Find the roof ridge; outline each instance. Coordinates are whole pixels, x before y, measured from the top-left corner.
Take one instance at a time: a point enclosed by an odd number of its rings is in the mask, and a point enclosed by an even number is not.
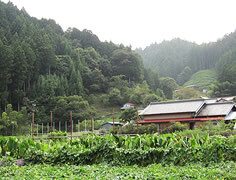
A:
[[[224,102],[218,102],[210,103],[206,103],[206,105],[210,105],[221,104],[236,104],[232,101],[226,101]]]
[[[192,99],[178,100],[170,101],[156,102],[151,102],[150,105],[159,104],[166,104],[173,103],[188,102],[203,101],[207,100],[206,99],[200,98],[196,99]]]

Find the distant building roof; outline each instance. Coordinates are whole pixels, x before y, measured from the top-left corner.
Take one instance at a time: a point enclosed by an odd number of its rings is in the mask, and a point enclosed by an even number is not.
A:
[[[198,115],[198,117],[202,117],[215,116],[226,116],[232,109],[234,105],[234,103],[232,102],[227,102],[223,103],[214,103],[206,104]]]
[[[217,102],[222,102],[231,101],[235,100],[236,96],[230,96],[226,97],[221,97],[217,98]]]
[[[122,110],[135,107],[135,104],[129,103],[127,103],[122,106],[124,107],[121,107]]]
[[[189,100],[171,101],[155,103],[150,103],[150,105],[145,108],[140,115],[146,115],[161,114],[180,113],[185,113],[190,112],[197,113],[204,103],[204,99],[192,99],[194,100]]]
[[[126,104],[131,106],[135,106],[135,104],[130,103],[126,103]]]
[[[214,103],[218,102],[217,98],[204,98],[204,102],[208,104],[213,103]]]
[[[114,125],[121,125],[122,127],[123,123],[118,122],[114,122]],[[107,123],[103,123],[102,126],[106,124],[113,125],[113,122],[105,122]]]

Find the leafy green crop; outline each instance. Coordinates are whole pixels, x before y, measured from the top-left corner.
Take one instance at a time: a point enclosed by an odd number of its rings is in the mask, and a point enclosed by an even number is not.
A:
[[[203,180],[214,179],[229,179],[235,179],[236,175],[236,162],[227,162],[225,163],[213,163],[206,167],[205,165],[200,163],[177,167],[173,165],[165,166],[160,165],[162,164],[155,164],[149,165],[145,167],[140,167],[136,165],[132,166],[112,166],[107,164],[91,165],[78,166],[67,164],[60,166],[57,165],[55,166],[45,164],[35,165],[29,165],[20,167],[14,166],[9,166],[1,167],[0,170],[1,178],[4,179],[69,179],[148,179],[152,180],[157,179],[170,179],[174,180],[183,179],[199,179]]]
[[[86,137],[82,137],[71,141],[63,142],[50,140],[48,143],[33,141],[31,139],[3,138],[0,139],[1,151],[2,156],[9,155],[15,158],[23,157],[28,161],[34,163],[61,164],[69,163],[77,165],[81,164],[92,165],[90,164],[109,163],[115,165],[133,165],[135,164],[145,166],[149,164],[156,163],[182,165],[194,162],[204,162],[205,164],[209,164],[213,162],[236,161],[236,134],[227,138],[222,136],[210,136],[208,135],[201,137],[195,134],[192,138],[184,137],[180,135],[173,134],[157,135],[138,135],[134,137],[126,136],[108,135],[104,137],[97,136],[92,134]]]

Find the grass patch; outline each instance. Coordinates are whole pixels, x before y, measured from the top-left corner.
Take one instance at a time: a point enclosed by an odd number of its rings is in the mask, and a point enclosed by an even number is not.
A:
[[[192,75],[191,79],[184,84],[183,86],[195,85],[202,89],[208,89],[211,84],[216,80],[216,74],[215,70],[202,70],[200,71],[199,71]]]

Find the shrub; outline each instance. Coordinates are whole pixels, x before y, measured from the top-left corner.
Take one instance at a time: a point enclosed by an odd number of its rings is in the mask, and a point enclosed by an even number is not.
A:
[[[174,122],[172,125],[166,128],[161,132],[164,133],[172,133],[178,131],[183,131],[187,129],[187,127],[179,122]]]
[[[128,123],[130,124],[125,125],[118,130],[118,133],[121,134],[136,134],[137,133],[137,129],[136,124],[132,123]]]
[[[124,126],[118,130],[119,135],[120,134],[136,134],[138,132],[137,127],[137,125],[133,123],[131,123],[129,124]],[[153,134],[157,132],[157,125],[155,124],[149,124],[147,125],[142,125],[138,127],[139,129],[139,134]],[[115,134],[116,132],[117,130],[115,130]]]
[[[48,137],[51,137],[51,135],[54,137],[67,136],[68,135],[67,132],[59,131],[55,130],[57,131],[52,132],[52,134],[50,133],[49,132]]]
[[[157,125],[155,124],[147,124],[149,125],[145,125],[139,126],[139,133],[142,134],[152,134],[158,132]]]

